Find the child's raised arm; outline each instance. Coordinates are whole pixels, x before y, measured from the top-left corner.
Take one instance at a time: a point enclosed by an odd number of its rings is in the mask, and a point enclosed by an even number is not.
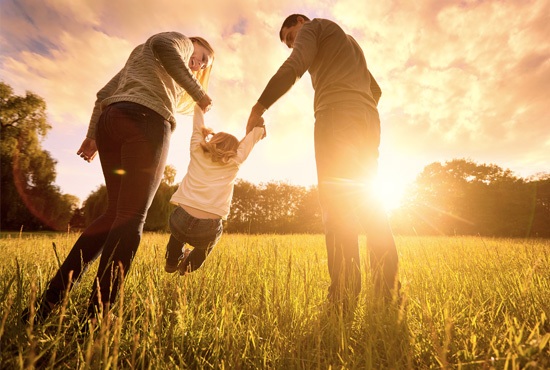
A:
[[[205,127],[204,120],[204,114],[202,110],[197,103],[194,108],[193,123],[193,130],[191,138],[191,142],[190,145],[192,150],[196,145],[199,145],[203,141],[205,137],[204,132]]]
[[[236,161],[241,164],[246,160],[255,145],[262,139],[266,136],[266,132],[263,118],[261,117],[261,125],[260,122],[241,140],[237,152]]]

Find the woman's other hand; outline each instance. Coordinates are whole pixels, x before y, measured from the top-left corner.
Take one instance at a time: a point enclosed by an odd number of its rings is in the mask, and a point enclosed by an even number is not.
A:
[[[203,111],[205,113],[210,110],[210,109],[212,106],[212,99],[207,95],[209,94],[205,94],[197,103],[199,106]]]
[[[96,157],[97,153],[97,148],[96,141],[93,139],[86,137],[82,143],[80,148],[79,149],[76,154],[80,156],[83,159],[88,162],[90,162]]]

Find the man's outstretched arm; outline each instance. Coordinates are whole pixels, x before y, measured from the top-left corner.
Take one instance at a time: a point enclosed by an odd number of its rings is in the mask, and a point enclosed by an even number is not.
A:
[[[270,80],[251,112],[247,126],[247,134],[255,125],[259,115],[260,117],[273,104],[281,97],[288,92],[291,88],[309,68],[316,56],[317,52],[317,32],[314,28],[304,25],[297,35],[291,54],[275,74]]]
[[[293,86],[297,79],[295,72],[290,68],[282,66],[270,80],[257,102],[253,107],[247,124],[247,134],[255,127],[258,125],[259,120],[265,111],[287,92]]]

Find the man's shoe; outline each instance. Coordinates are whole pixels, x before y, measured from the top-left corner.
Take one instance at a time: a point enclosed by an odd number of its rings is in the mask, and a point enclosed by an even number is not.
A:
[[[34,317],[34,322],[42,322],[46,320],[56,306],[56,304],[50,302],[45,299],[35,308]],[[26,323],[30,323],[31,319],[31,308],[27,307],[22,311],[21,318],[22,322]]]

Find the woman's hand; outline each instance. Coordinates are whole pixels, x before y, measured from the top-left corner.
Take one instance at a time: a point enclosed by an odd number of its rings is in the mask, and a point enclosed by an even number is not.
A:
[[[197,103],[204,113],[206,113],[211,108],[212,104],[212,99],[207,95],[209,94],[205,94]]]
[[[97,154],[97,148],[96,141],[93,139],[86,137],[82,143],[80,148],[79,149],[76,154],[80,156],[83,159],[88,162],[90,162],[94,159]]]

